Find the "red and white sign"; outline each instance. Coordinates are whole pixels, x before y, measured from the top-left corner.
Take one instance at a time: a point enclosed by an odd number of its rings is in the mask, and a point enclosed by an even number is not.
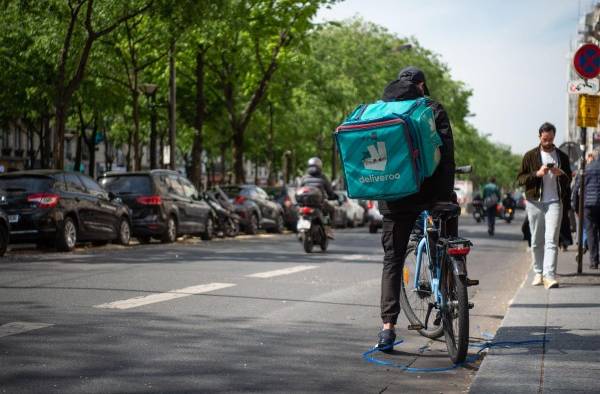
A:
[[[588,43],[580,47],[576,52],[573,59],[574,68],[581,77],[585,79],[590,79],[594,78],[600,74],[600,49],[597,45]]]

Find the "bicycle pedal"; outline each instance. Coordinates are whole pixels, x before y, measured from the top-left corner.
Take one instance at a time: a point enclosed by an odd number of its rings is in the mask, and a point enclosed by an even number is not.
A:
[[[467,278],[467,287],[479,285],[479,280]]]
[[[473,302],[469,302],[468,305],[468,309],[472,309],[474,308],[474,304]]]
[[[409,330],[422,330],[424,327],[420,324],[411,324],[406,328]]]

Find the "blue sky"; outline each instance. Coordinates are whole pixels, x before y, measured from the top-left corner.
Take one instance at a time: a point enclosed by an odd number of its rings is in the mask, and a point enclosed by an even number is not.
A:
[[[490,134],[490,140],[510,145],[514,153],[522,153],[538,144],[537,131],[540,124],[548,120],[557,126],[557,144],[564,141],[567,112],[567,70],[571,45],[576,36],[579,14],[590,9],[593,0],[426,0],[415,1],[396,0],[348,0],[318,12],[317,21],[341,20],[357,16],[385,27],[400,37],[415,37],[421,45],[440,55],[443,62],[449,66],[453,78],[464,82],[474,92],[469,105],[474,115],[470,120],[482,134]]]

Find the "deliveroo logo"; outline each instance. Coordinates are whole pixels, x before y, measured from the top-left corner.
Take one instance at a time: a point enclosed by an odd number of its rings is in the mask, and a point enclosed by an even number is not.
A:
[[[374,145],[369,145],[367,149],[370,156],[362,161],[365,169],[377,171],[385,171],[387,163],[387,154],[386,147],[384,142],[379,141]],[[396,173],[377,175],[371,174],[367,176],[362,176],[357,180],[361,183],[366,183],[385,182],[394,181],[400,179],[400,173],[396,172]]]
[[[386,167],[387,161],[387,156],[386,147],[384,142],[379,141],[376,145],[370,145],[367,147],[370,157],[363,160],[364,168],[371,170],[380,171],[384,171]]]

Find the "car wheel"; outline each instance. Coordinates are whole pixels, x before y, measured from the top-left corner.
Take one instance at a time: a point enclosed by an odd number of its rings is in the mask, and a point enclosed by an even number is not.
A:
[[[258,230],[258,219],[257,215],[253,213],[250,218],[249,223],[247,226],[246,231],[247,234],[253,235],[257,234]]]
[[[131,230],[130,225],[128,220],[125,217],[121,219],[119,227],[118,238],[117,240],[119,244],[124,245],[129,245],[131,238]]]
[[[0,227],[0,258],[2,255],[3,257],[6,252],[8,246],[9,240],[9,232],[6,226],[2,225]]]
[[[77,240],[77,228],[74,221],[71,217],[66,217],[63,221],[62,226],[59,230],[57,235],[56,246],[57,250],[65,252],[72,251],[75,247]]]
[[[204,240],[211,240],[214,236],[214,223],[212,217],[209,216],[205,224],[205,231],[200,234],[201,239]]]
[[[167,228],[165,232],[161,238],[162,243],[172,243],[176,241],[177,237],[177,224],[174,216],[169,216],[168,220],[167,221]]]
[[[283,217],[280,213],[277,217],[276,224],[275,232],[279,234],[283,233],[283,232],[285,229],[285,224],[283,218]]]

